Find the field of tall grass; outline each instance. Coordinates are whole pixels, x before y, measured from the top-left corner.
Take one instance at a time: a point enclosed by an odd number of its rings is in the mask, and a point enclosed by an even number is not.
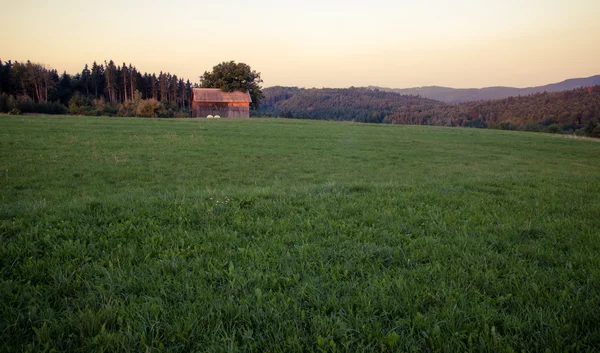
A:
[[[456,128],[378,125],[271,119],[150,119],[78,117],[1,117],[0,122],[0,351],[9,352],[336,352],[585,352],[600,350],[600,144],[589,141],[557,138],[548,134]]]

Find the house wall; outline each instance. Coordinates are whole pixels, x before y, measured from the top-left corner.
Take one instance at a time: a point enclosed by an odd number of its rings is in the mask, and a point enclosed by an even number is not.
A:
[[[204,118],[210,115],[218,115],[223,118],[249,118],[249,103],[214,103],[196,102],[192,102],[193,117],[199,117]]]

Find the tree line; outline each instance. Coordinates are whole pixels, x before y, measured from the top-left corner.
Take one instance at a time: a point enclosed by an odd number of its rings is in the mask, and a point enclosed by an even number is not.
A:
[[[57,71],[38,63],[0,60],[0,112],[8,112],[19,113],[23,112],[57,114],[73,114],[134,116],[139,114],[140,103],[143,107],[153,106],[152,112],[146,111],[146,115],[170,117],[175,116],[188,116],[193,85],[189,81],[167,72],[153,73],[142,73],[132,64],[117,65],[112,59],[100,64],[95,62],[90,66],[86,63],[81,72],[71,75],[65,72],[59,75]]]
[[[413,95],[406,95],[367,88],[329,89],[304,89],[278,86],[262,89],[260,75],[246,64],[229,61],[215,66],[211,72],[205,72],[200,78],[202,87],[219,88],[226,91],[241,90],[250,92],[252,99],[252,116],[276,116],[288,118],[336,120],[377,123],[435,125],[584,134],[588,136],[600,137],[600,85],[561,92],[547,92],[509,98],[454,104],[446,103]],[[57,71],[38,63],[0,60],[0,113],[31,113],[158,117],[189,117],[192,88],[199,86],[169,73],[143,74],[132,64],[116,65],[112,60],[85,66],[80,73],[59,75]]]
[[[454,104],[446,103],[413,95],[405,95],[366,88],[332,89],[305,89],[278,86],[264,89],[265,98],[260,110],[254,115],[307,119],[340,120],[374,123],[451,126],[552,132],[559,133],[577,133],[600,138],[600,127],[595,130],[598,125],[600,117],[600,85],[561,92],[543,93],[500,99]]]

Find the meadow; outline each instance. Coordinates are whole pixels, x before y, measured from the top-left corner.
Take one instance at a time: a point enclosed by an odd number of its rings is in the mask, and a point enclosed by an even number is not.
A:
[[[218,120],[0,116],[0,352],[543,352],[600,352],[600,143],[555,137],[547,134],[458,128],[378,125],[278,119]]]

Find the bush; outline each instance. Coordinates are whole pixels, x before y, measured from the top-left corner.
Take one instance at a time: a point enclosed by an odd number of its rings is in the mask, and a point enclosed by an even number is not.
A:
[[[172,118],[174,115],[174,110],[161,104],[161,106],[158,111],[157,110],[156,116],[162,118]]]
[[[98,99],[94,99],[92,102],[93,110],[93,114],[97,116],[99,116],[103,115],[105,106],[105,102],[103,97],[102,97]]]
[[[566,133],[572,134],[573,133],[577,130],[578,126],[572,123],[570,123],[562,126],[563,130]]]
[[[122,117],[132,117],[136,116],[137,111],[137,107],[133,102],[128,101],[124,103],[120,105],[119,103],[117,116]]]
[[[562,127],[558,124],[551,124],[546,128],[546,132],[549,133],[555,134],[563,132],[562,131]]]
[[[91,108],[88,100],[82,95],[78,93],[72,96],[70,100],[68,105],[70,114],[77,115],[86,115],[90,114]]]
[[[600,138],[600,125],[597,125],[589,136],[595,138]]]
[[[132,117],[136,116],[138,107],[142,100],[142,95],[140,91],[136,90],[135,89],[133,102],[130,100],[126,101],[118,106],[118,111],[117,116],[124,117]]]
[[[53,114],[68,114],[68,108],[58,102],[43,102],[35,103],[30,97],[26,96],[21,96],[17,98],[16,105],[17,109],[24,113],[30,113]]]
[[[523,131],[536,132],[540,132],[542,129],[542,127],[536,123],[532,121],[530,121],[522,127]]]
[[[598,126],[597,122],[592,120],[588,124],[585,128],[584,131],[585,131],[585,135],[591,137],[594,131],[597,127]]]
[[[9,114],[12,115],[21,115],[22,112],[18,109],[16,108],[14,108],[10,110]]]
[[[518,125],[510,121],[504,121],[499,124],[500,129],[505,130],[516,130],[518,129]]]
[[[118,107],[116,104],[110,103],[109,104],[105,104],[103,107],[102,115],[109,116],[111,117],[117,115],[118,111]]]
[[[137,116],[142,117],[156,117],[156,114],[159,110],[164,109],[162,104],[155,99],[151,99],[141,100],[137,108],[136,112]]]
[[[37,105],[39,112],[47,114],[52,114],[63,115],[68,113],[68,108],[59,102],[57,101],[55,102],[48,102],[38,103]]]
[[[26,96],[18,96],[16,100],[16,108],[20,110],[25,113],[29,113],[34,112],[34,107],[35,103],[34,102],[30,97]]]
[[[181,110],[183,111],[179,111],[175,112],[173,117],[176,118],[190,118],[190,113],[189,111]]]
[[[548,127],[552,125],[555,125],[556,123],[554,119],[554,117],[548,117],[548,118],[543,121],[542,121],[541,125],[545,127]]]
[[[14,97],[11,96],[5,93],[1,93],[3,94],[0,94],[0,113],[8,113],[14,109],[15,109],[15,102],[16,104]]]

